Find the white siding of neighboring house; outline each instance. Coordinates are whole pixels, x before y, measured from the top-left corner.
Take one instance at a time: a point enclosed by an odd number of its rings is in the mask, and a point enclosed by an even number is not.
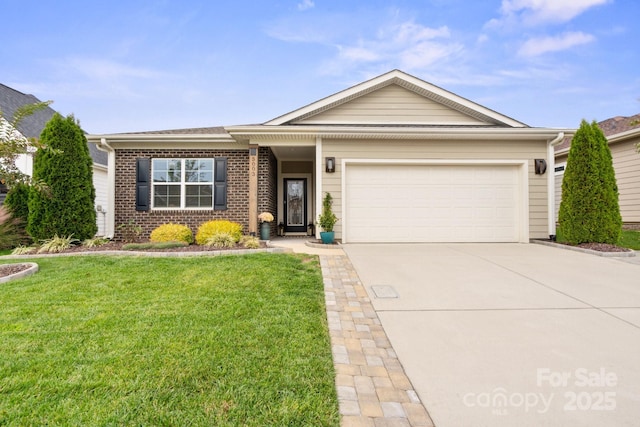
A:
[[[96,221],[98,228],[97,236],[104,236],[106,232],[106,212],[108,208],[107,193],[107,169],[105,166],[94,164],[93,167],[93,184],[95,189],[96,199],[95,197],[96,217]]]
[[[20,154],[17,158],[15,163],[19,170],[25,175],[32,176],[33,172],[33,154]]]

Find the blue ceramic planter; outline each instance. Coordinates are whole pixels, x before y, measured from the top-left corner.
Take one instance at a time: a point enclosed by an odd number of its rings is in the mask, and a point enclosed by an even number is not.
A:
[[[331,231],[332,232],[320,232],[320,236],[323,244],[331,244],[334,242],[334,238],[335,232]]]

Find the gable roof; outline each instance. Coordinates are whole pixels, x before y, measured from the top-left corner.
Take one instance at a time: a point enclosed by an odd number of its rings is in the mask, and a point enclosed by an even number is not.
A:
[[[34,96],[29,94],[25,94],[0,83],[0,110],[5,118],[9,121],[13,120],[14,115],[18,109],[24,105],[42,102]],[[48,106],[47,107],[23,118],[17,127],[21,134],[28,138],[39,138],[40,134],[49,120],[53,117],[56,111]]]
[[[17,109],[24,105],[32,104],[42,102],[32,94],[25,94],[0,83],[0,110],[5,118],[11,122]],[[52,118],[56,111],[48,106],[43,109],[37,111],[33,114],[24,117],[17,126],[19,132],[24,136],[28,138],[39,138],[48,121]],[[93,144],[88,144],[89,151],[93,162],[102,165],[107,165],[107,153],[101,151]]]
[[[361,108],[363,104],[371,101],[376,93],[377,110],[376,125],[406,125],[427,126],[431,125],[468,126],[528,127],[527,125],[446,90],[398,70],[394,70],[337,93],[264,123],[268,126],[285,125],[323,124],[342,125],[368,125],[362,118],[354,118],[352,114],[350,121],[336,119],[337,116],[348,117],[350,112]],[[386,110],[401,111],[394,116],[403,116],[403,110],[408,99],[413,106],[414,111],[421,111],[421,114],[412,116],[407,113],[401,121],[397,119],[384,119]],[[429,117],[428,111],[434,112],[435,116]],[[328,115],[331,109],[337,114]],[[443,111],[447,114],[443,122]],[[399,103],[399,97],[403,98]]]
[[[88,140],[95,145],[103,141],[131,147],[137,144],[166,144],[239,143],[312,146],[316,144],[317,138],[336,139],[379,139],[390,140],[423,139],[527,140],[536,139],[553,140],[560,133],[573,134],[575,129],[532,128],[525,124],[398,70],[394,70],[387,73],[327,97],[262,124],[197,128],[101,135],[89,135]]]

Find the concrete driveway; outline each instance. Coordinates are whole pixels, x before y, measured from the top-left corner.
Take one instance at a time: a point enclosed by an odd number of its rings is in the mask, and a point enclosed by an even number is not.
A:
[[[404,368],[437,427],[485,426],[638,426],[640,422],[640,265],[536,244],[453,244],[377,245],[349,244],[344,249],[368,292],[384,328]]]

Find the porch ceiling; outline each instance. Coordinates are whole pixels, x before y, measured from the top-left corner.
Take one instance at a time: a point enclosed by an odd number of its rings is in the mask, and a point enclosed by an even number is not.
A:
[[[294,161],[305,160],[309,161],[315,159],[315,146],[272,146],[271,148],[273,152],[278,159],[282,161]]]

